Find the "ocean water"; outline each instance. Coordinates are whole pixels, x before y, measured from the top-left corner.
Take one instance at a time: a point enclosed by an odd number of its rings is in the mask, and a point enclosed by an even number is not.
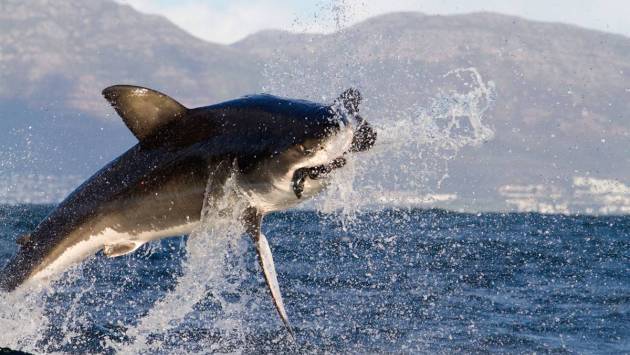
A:
[[[111,260],[99,254],[69,272],[50,287],[20,295],[0,296],[0,345],[33,352],[94,353],[374,353],[630,353],[630,217],[561,216],[533,214],[462,214],[437,210],[387,209],[378,211],[360,211],[349,216],[311,211],[293,211],[268,215],[263,228],[273,251],[285,304],[297,337],[295,343],[289,338],[270,300],[249,238],[233,225],[191,237],[178,237],[146,245],[133,254]],[[0,264],[9,259],[16,249],[15,238],[33,228],[53,206],[0,206]]]

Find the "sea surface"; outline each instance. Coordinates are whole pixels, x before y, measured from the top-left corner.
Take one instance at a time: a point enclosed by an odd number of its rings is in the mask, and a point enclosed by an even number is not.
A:
[[[268,293],[249,238],[236,230],[228,240],[215,231],[190,237],[178,237],[146,245],[131,255],[110,259],[100,253],[66,274],[51,287],[19,295],[3,295],[0,299],[0,345],[37,353],[350,353],[568,353],[611,354],[630,353],[630,217],[563,216],[532,214],[461,214],[438,210],[390,209],[346,214],[294,211],[267,216],[263,229],[271,244],[286,306],[297,340],[292,341],[277,315]],[[0,206],[0,263],[7,261],[17,249],[14,239],[34,228],[53,206]]]

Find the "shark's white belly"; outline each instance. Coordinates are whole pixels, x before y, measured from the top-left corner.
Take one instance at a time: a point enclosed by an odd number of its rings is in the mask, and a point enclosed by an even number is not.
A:
[[[62,254],[29,277],[29,281],[39,282],[48,280],[64,271],[70,266],[81,262],[106,247],[124,243],[134,245],[133,251],[145,243],[150,241],[173,236],[191,234],[200,222],[192,222],[165,229],[144,232],[139,234],[132,234],[124,232],[119,232],[113,229],[109,228],[98,234],[92,235],[64,250]]]

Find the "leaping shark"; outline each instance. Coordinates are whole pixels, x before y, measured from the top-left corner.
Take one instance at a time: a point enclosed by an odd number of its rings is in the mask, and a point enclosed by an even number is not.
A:
[[[293,335],[282,299],[269,244],[261,229],[264,214],[289,208],[317,194],[325,187],[331,172],[344,166],[348,154],[369,150],[376,142],[376,133],[370,124],[359,115],[360,93],[354,89],[347,90],[331,105],[284,98],[264,94],[249,96],[205,107],[189,109],[167,95],[148,88],[126,85],[118,85],[104,89],[103,94],[138,140],[136,145],[101,169],[74,191],[43,220],[32,233],[18,238],[19,252],[0,272],[0,289],[11,291],[26,283],[42,283],[71,266],[102,250],[107,257],[116,257],[130,253],[149,241],[191,233],[199,224],[205,198],[218,198],[222,186],[233,173],[239,190],[248,207],[242,213],[241,219],[256,248],[260,265],[277,311],[288,330]],[[211,190],[206,192],[209,179],[213,181]]]

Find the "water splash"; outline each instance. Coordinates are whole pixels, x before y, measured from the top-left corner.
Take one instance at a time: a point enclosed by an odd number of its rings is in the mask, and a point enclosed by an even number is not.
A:
[[[29,290],[23,289],[10,293],[4,293],[0,295],[0,310],[2,326],[2,330],[0,333],[0,344],[6,347],[31,351],[37,350],[35,346],[41,339],[41,334],[42,324],[46,323],[43,298],[44,290]]]
[[[239,219],[245,201],[238,196],[235,176],[231,176],[224,185],[218,188],[212,185],[217,183],[210,179],[207,190],[199,228],[190,237],[186,245],[187,257],[183,267],[183,274],[177,281],[177,285],[152,307],[148,313],[126,332],[127,337],[134,340],[129,344],[123,344],[110,341],[109,345],[120,352],[143,353],[151,353],[165,351],[168,333],[177,329],[196,311],[195,306],[208,297],[219,303],[220,317],[210,321],[218,329],[224,332],[223,338],[234,338],[241,339],[243,335],[243,326],[240,321],[243,305],[239,302],[230,302],[224,294],[237,294],[241,281],[239,270],[244,269],[244,260],[245,244],[239,242],[244,230]],[[217,344],[208,344],[207,349],[216,350]],[[217,190],[221,191],[219,199],[214,197]]]
[[[497,89],[492,81],[485,81],[481,73],[474,67],[460,68],[440,68],[381,52],[353,51],[354,43],[370,41],[371,48],[387,47],[391,38],[376,37],[364,38],[364,34],[349,26],[356,13],[362,11],[361,3],[342,1],[322,1],[318,14],[307,20],[296,22],[294,31],[307,33],[321,23],[335,27],[336,31],[322,47],[317,47],[322,41],[312,42],[308,35],[304,36],[303,49],[308,56],[298,56],[276,51],[263,70],[263,90],[281,96],[298,96],[320,102],[331,102],[348,87],[355,87],[363,92],[364,101],[360,109],[362,114],[379,131],[376,146],[369,152],[352,156],[355,162],[337,172],[326,193],[310,205],[323,212],[340,211],[343,219],[350,220],[357,209],[369,205],[374,207],[382,204],[383,190],[394,196],[402,196],[397,204],[406,205],[405,195],[421,201],[420,196],[428,196],[439,190],[448,176],[448,164],[466,148],[480,145],[494,138],[494,129],[487,122],[488,111],[493,107]],[[377,56],[379,60],[369,59],[371,55]]]
[[[243,282],[251,273],[245,272],[247,265],[256,262],[247,252],[251,243],[245,238],[240,216],[245,207],[245,201],[238,193],[235,176],[231,176],[224,182],[209,180],[199,227],[187,240],[185,258],[181,265],[181,274],[167,290],[156,298],[143,296],[130,306],[137,309],[128,314],[118,309],[127,305],[116,302],[125,299],[129,286],[147,276],[131,271],[116,289],[103,277],[108,271],[123,267],[133,270],[135,258],[119,259],[92,258],[72,268],[50,287],[44,286],[0,295],[0,318],[2,322],[0,345],[35,352],[66,352],[74,349],[97,348],[137,354],[200,351],[233,351],[243,348],[248,325],[246,314],[256,307],[252,304],[261,300],[250,297],[249,292],[242,292]],[[202,338],[195,343],[196,349],[192,349],[190,343],[185,345],[172,339],[183,336],[192,329],[194,334],[198,331],[214,332],[217,336]],[[102,325],[94,324],[95,315],[109,320],[114,333],[99,343],[95,339]],[[158,242],[144,249],[145,257],[159,251]],[[137,317],[138,308],[147,310]],[[113,328],[122,328],[122,333]],[[160,281],[152,278],[150,282]]]
[[[46,282],[35,284],[26,284],[10,293],[0,293],[0,318],[2,327],[0,333],[0,344],[12,348],[35,352],[45,351],[58,344],[49,344],[50,328],[57,327],[61,328],[63,339],[61,343],[70,342],[71,338],[76,335],[68,325],[73,324],[83,324],[88,321],[82,316],[80,300],[82,295],[90,292],[91,288],[89,282],[77,291],[74,298],[69,299],[64,305],[50,301],[59,296],[57,290],[69,288],[71,284],[83,278],[83,271],[85,264],[71,266],[63,275],[58,275]],[[63,319],[60,324],[55,324],[59,319]]]
[[[351,1],[347,0],[318,0],[313,4],[314,12],[301,15],[295,15],[290,28],[291,32],[300,33],[331,33],[344,30],[352,21],[357,11],[361,8],[360,3],[358,6]]]
[[[319,210],[327,214],[338,209],[347,220],[360,207],[379,204],[378,198],[385,191],[393,192],[404,191],[417,195],[429,194],[438,189],[448,176],[448,164],[464,149],[481,145],[494,138],[494,129],[486,122],[488,112],[492,107],[497,93],[493,81],[485,81],[476,68],[459,68],[443,74],[441,86],[436,85],[436,94],[432,97],[418,97],[415,104],[401,107],[395,97],[380,96],[372,99],[368,97],[362,108],[364,117],[375,127],[378,133],[377,143],[370,152],[351,155],[348,166],[337,171],[326,192],[317,198],[314,205]],[[289,87],[292,92],[307,92],[313,89],[297,79],[304,75],[302,66],[294,70],[294,76],[289,76],[284,68],[285,83],[275,88],[282,92]],[[339,92],[356,80],[356,72],[346,73],[348,84],[337,84]]]
[[[413,146],[419,151],[426,147],[455,154],[461,149],[467,146],[477,146],[494,138],[494,130],[484,122],[485,115],[494,101],[495,93],[495,84],[491,81],[485,82],[476,68],[455,69],[445,74],[442,78],[448,78],[455,76],[467,90],[463,92],[455,90],[450,90],[445,93],[439,93],[436,97],[432,98],[427,106],[414,105],[414,116],[399,119],[379,129],[380,147],[392,146],[399,148]]]
[[[379,140],[373,156],[369,157],[371,162],[386,165],[384,159],[396,157],[408,180],[406,184],[411,188],[429,189],[440,186],[443,180],[448,177],[448,162],[455,158],[463,148],[477,146],[494,139],[494,129],[485,122],[487,112],[492,106],[496,95],[495,84],[491,81],[485,82],[477,69],[472,67],[449,71],[442,78],[449,79],[454,78],[456,86],[463,87],[463,90],[450,89],[431,98],[426,106],[415,104],[410,114],[400,117],[393,122],[379,127]],[[412,167],[422,166],[420,176],[414,176]]]

